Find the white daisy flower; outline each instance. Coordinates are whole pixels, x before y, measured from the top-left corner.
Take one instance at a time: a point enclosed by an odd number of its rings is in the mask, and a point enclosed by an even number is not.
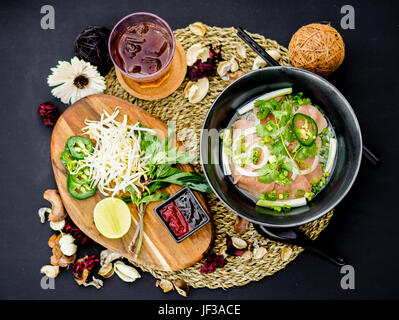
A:
[[[64,61],[59,61],[57,67],[51,69],[52,73],[48,76],[47,81],[49,86],[54,87],[51,92],[56,97],[66,104],[70,103],[71,104],[82,98],[92,94],[100,93],[104,91],[106,87],[104,77],[101,76],[96,67],[87,62],[75,57],[71,59],[71,63]]]

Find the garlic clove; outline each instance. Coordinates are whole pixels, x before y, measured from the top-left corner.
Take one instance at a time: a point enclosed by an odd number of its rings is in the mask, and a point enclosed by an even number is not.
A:
[[[206,28],[204,24],[200,22],[196,22],[189,25],[189,30],[196,35],[200,36],[204,36],[206,32]]]
[[[245,262],[247,262],[251,260],[253,256],[252,252],[248,250],[247,250],[242,254],[241,259]]]
[[[56,278],[58,275],[60,271],[60,270],[59,266],[49,265],[44,265],[40,270],[40,272],[44,274],[49,278]]]
[[[201,49],[198,53],[197,60],[200,59],[202,63],[203,62],[206,62],[207,60],[210,56],[210,54],[209,49],[204,47],[204,48]]]
[[[239,67],[239,66],[235,58],[236,57],[232,57],[229,61],[231,65],[230,71],[233,72],[234,72],[238,71]]]
[[[227,256],[226,252],[227,248],[226,244],[225,246],[224,244],[219,250],[218,255],[221,255],[225,257]]]
[[[184,90],[184,96],[188,99],[190,103],[197,103],[201,101],[206,95],[209,89],[209,81],[207,77],[200,79],[196,82],[189,81],[186,86]]]
[[[174,290],[174,287],[171,281],[165,279],[161,279],[156,281],[156,287],[160,287],[163,291],[165,293],[169,292],[170,291]]]
[[[55,231],[59,231],[63,230],[63,229],[65,226],[65,220],[63,220],[56,222],[50,221],[50,223],[49,224],[51,229]]]
[[[187,295],[189,291],[189,287],[187,283],[183,280],[178,280],[174,282],[174,286],[177,292],[181,295],[185,297],[187,297]]]
[[[206,61],[207,58],[209,58],[209,49],[204,47],[199,43],[196,43],[191,46],[187,51],[186,56],[187,60],[187,64],[188,66],[192,66],[199,58],[200,57],[202,61]]]
[[[247,242],[244,240],[240,238],[236,237],[233,237],[231,238],[233,246],[238,249],[243,249],[247,248]]]
[[[254,61],[253,63],[252,70],[256,70],[264,67],[268,65],[267,64],[260,56],[257,56]]]
[[[107,264],[109,265],[103,266],[99,269],[98,274],[104,278],[110,278],[114,273],[114,269],[112,263]]]
[[[279,53],[280,52],[274,49],[271,50],[268,50],[266,51],[273,59],[277,61],[281,58],[281,54]]]
[[[227,74],[231,69],[232,65],[231,61],[223,61],[218,64],[217,71],[218,75],[224,80],[228,80],[228,78]],[[227,79],[225,79],[226,77],[227,75]]]
[[[115,272],[123,281],[128,282],[133,282],[139,278],[141,278],[141,277],[137,270],[134,268],[125,264],[121,261],[118,261],[114,263],[114,270]]]
[[[281,250],[280,254],[281,260],[285,262],[289,260],[292,254],[292,250],[291,247],[285,247]]]
[[[246,50],[243,44],[241,43],[237,43],[236,45],[236,49],[237,55],[238,55],[240,59],[246,59]]]
[[[260,259],[264,257],[267,251],[264,247],[256,247],[253,251],[253,255],[254,259]]]

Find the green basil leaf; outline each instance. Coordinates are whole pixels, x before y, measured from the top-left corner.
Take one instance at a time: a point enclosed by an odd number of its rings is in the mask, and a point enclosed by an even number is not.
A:
[[[204,176],[197,173],[191,172],[182,172],[171,176],[160,179],[155,180],[155,181],[162,182],[166,182],[179,185],[186,186],[190,187],[191,189],[206,193],[212,193],[212,191],[206,180]]]

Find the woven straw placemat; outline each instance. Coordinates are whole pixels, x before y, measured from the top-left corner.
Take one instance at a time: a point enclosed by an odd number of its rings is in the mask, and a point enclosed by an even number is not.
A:
[[[138,265],[144,271],[149,272],[158,279],[176,280],[181,279],[185,281],[192,287],[225,288],[236,286],[242,286],[252,281],[257,281],[282,269],[291,261],[295,259],[303,249],[296,246],[291,246],[266,239],[257,233],[251,224],[245,233],[239,235],[235,233],[234,226],[236,215],[222,204],[215,195],[209,195],[208,199],[215,223],[215,241],[212,251],[217,254],[220,248],[225,244],[227,235],[240,237],[250,243],[256,242],[267,249],[267,254],[261,259],[244,262],[242,257],[227,256],[225,267],[216,269],[212,274],[200,274],[201,261],[183,270],[175,272],[169,272],[154,270]],[[209,93],[200,103],[192,104],[184,97],[183,90],[188,80],[186,79],[174,93],[163,99],[155,101],[146,101],[135,98],[123,89],[116,78],[115,70],[113,68],[106,77],[107,87],[105,93],[127,100],[151,113],[164,121],[175,121],[178,139],[182,141],[185,148],[198,153],[199,133],[208,110],[215,99],[228,84],[218,76],[210,77]],[[236,28],[227,28],[211,27],[207,26],[207,31],[204,37],[193,34],[188,28],[175,30],[175,35],[186,51],[192,44],[199,42],[204,45],[222,45],[222,56],[226,61],[235,55],[239,63],[239,69],[245,73],[251,71],[256,54],[245,44],[247,58],[241,61],[236,52],[236,44],[242,41],[236,36]],[[279,45],[276,41],[270,40],[258,34],[249,34],[266,50],[277,49],[281,53],[280,65],[290,65],[287,49]],[[304,232],[312,239],[316,238],[327,225],[333,213],[331,212],[323,217],[301,227]],[[203,172],[198,162],[194,168],[199,172]]]

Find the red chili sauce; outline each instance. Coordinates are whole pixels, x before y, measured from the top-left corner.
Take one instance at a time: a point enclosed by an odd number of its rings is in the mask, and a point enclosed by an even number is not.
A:
[[[170,228],[177,237],[179,238],[183,236],[189,232],[190,228],[185,218],[175,203],[176,202],[171,202],[161,209],[161,213],[164,219],[168,224]]]

